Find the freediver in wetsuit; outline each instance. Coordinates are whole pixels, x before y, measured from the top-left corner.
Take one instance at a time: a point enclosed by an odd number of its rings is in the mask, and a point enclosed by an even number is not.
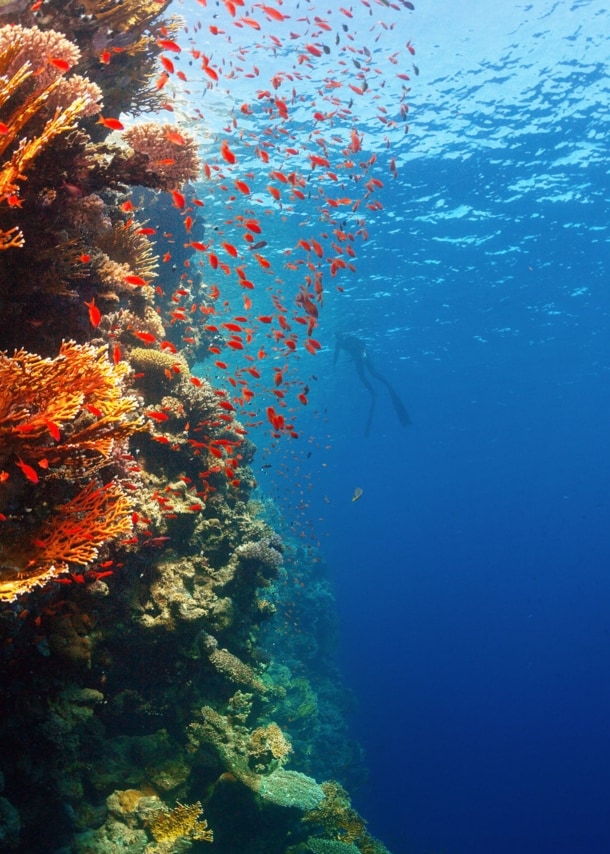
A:
[[[397,393],[391,385],[373,366],[364,341],[356,336],[346,333],[337,333],[334,357],[334,363],[336,365],[341,349],[350,355],[355,366],[359,379],[371,395],[371,402],[365,428],[365,436],[369,436],[376,399],[376,391],[367,374],[384,384],[388,390],[395,410],[402,426],[408,426],[411,422],[408,413]]]

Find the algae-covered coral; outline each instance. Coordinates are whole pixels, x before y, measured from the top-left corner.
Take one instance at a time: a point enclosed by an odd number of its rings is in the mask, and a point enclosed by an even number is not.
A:
[[[138,110],[155,100],[147,74],[179,25],[160,16],[167,3],[48,2],[8,5],[0,37],[0,294],[4,311],[0,320],[0,773],[0,848],[20,852],[183,852],[204,842],[217,852],[273,852],[328,849],[336,838],[370,852],[370,838],[342,792],[339,809],[320,779],[356,762],[357,753],[338,745],[344,732],[339,709],[341,694],[324,635],[331,623],[328,588],[321,577],[313,578],[308,608],[314,614],[307,656],[286,639],[283,656],[272,651],[281,636],[287,574],[305,566],[293,544],[273,530],[253,496],[256,485],[251,465],[255,450],[237,414],[237,395],[192,373],[194,353],[207,352],[219,328],[190,329],[185,309],[162,290],[189,293],[179,273],[166,266],[162,277],[152,228],[136,219],[127,188],[135,186],[171,193],[175,208],[182,209],[186,182],[197,179],[200,165],[195,138],[178,125],[147,121],[133,126],[119,143],[106,139],[121,109]],[[326,674],[314,676],[306,658],[326,665]],[[150,211],[163,209],[158,197],[149,195]],[[247,385],[241,381],[241,402],[249,401]],[[204,299],[194,310],[213,311]],[[189,214],[186,233],[196,226]]]

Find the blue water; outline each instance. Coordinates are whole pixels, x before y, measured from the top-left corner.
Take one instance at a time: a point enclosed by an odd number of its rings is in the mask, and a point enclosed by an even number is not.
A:
[[[262,487],[280,496],[323,551],[334,581],[341,623],[340,663],[359,704],[354,727],[367,752],[371,783],[354,801],[393,854],[568,854],[610,852],[610,768],[608,722],[610,715],[610,558],[608,425],[610,420],[608,259],[610,202],[607,143],[609,127],[608,8],[602,1],[509,3],[422,1],[401,31],[388,32],[384,49],[404,48],[406,31],[416,45],[419,71],[410,98],[409,135],[392,143],[399,173],[378,192],[385,209],[368,215],[370,239],[359,251],[357,275],[346,282],[345,294],[329,291],[318,336],[325,349],[300,369],[311,385],[310,406],[300,414],[301,442],[260,451],[273,467],[260,473]],[[402,429],[381,385],[370,438],[363,436],[370,398],[344,353],[333,368],[334,332],[358,333],[410,412],[413,424]],[[384,132],[369,119],[370,148],[382,152]],[[298,232],[289,221],[276,241],[294,245]],[[351,501],[355,487],[364,489],[359,502]]]
[[[608,732],[610,643],[608,452],[609,403],[607,258],[610,185],[604,141],[606,133],[607,61],[592,56],[602,4],[588,3],[570,9],[574,39],[561,34],[567,4],[534,3],[484,31],[489,43],[481,54],[467,53],[472,72],[437,77],[430,57],[420,60],[430,83],[426,102],[412,120],[418,144],[387,196],[395,227],[377,238],[373,260],[365,256],[355,299],[339,323],[361,332],[410,410],[414,425],[402,431],[381,386],[375,435],[366,441],[360,433],[368,400],[347,359],[333,374],[328,428],[333,440],[325,551],[335,574],[342,621],[343,667],[359,698],[358,732],[367,749],[372,783],[358,801],[372,828],[394,852],[567,854],[610,851]],[[536,31],[554,62],[514,100],[514,87],[533,48],[512,40],[518,28]],[[438,55],[460,53],[459,34],[447,32]],[[355,484],[365,489],[358,504],[348,501]],[[484,94],[495,89],[495,108]],[[474,13],[468,27],[479,30]]]

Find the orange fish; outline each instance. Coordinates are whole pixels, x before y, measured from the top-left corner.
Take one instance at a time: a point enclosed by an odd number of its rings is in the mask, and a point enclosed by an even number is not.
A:
[[[231,151],[227,142],[224,139],[221,145],[221,155],[225,161],[232,165],[236,163],[236,158],[235,154]]]
[[[167,50],[179,53],[181,52],[181,48],[175,41],[167,39],[158,39],[157,43],[163,50]]]
[[[68,71],[71,67],[71,63],[66,60],[62,58],[54,57],[48,57],[48,62],[60,71],[64,72]]]
[[[34,483],[39,483],[39,477],[35,469],[31,466],[24,462],[19,458],[17,460],[17,464],[27,479]]]
[[[133,330],[133,334],[141,340],[146,343],[152,343],[157,340],[155,336],[150,333]]]
[[[139,276],[130,274],[124,277],[124,281],[129,284],[136,286],[146,286],[147,284],[146,280]]]
[[[116,118],[111,117],[107,118],[100,116],[97,123],[102,125],[111,130],[124,130],[124,125]]]
[[[89,311],[89,317],[91,324],[94,328],[98,327],[101,320],[102,315],[100,310],[95,304],[94,297],[90,302],[84,301],[84,304],[88,307]]]
[[[185,198],[183,194],[176,190],[172,190],[171,193],[174,205],[176,207],[181,210],[185,207]]]
[[[165,138],[170,142],[177,145],[182,146],[186,144],[186,139],[179,132],[167,130],[165,133]]]
[[[236,258],[238,257],[238,251],[234,245],[226,241],[221,243],[226,252],[233,257]]]
[[[54,422],[50,421],[46,421],[46,425],[49,432],[52,437],[55,441],[59,441],[61,437],[60,431],[58,425]]]

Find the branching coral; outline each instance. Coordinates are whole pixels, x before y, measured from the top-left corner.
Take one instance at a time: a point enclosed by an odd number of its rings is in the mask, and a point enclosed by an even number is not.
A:
[[[130,31],[151,23],[169,4],[171,0],[124,0],[120,4],[114,0],[80,0],[88,14],[93,16],[98,22],[106,24],[114,30],[125,31]]]
[[[20,26],[0,27],[0,119],[6,129],[0,139],[0,157],[13,148],[11,156],[0,168],[0,201],[11,200],[16,203],[19,185],[32,161],[53,138],[74,128],[76,117],[94,114],[98,110],[101,91],[96,85],[78,77],[62,80],[60,75],[79,60],[80,50],[60,34],[53,31],[43,32],[35,28],[27,29]],[[15,226],[0,230],[0,249],[22,246],[24,241],[20,229]],[[29,123],[29,138],[17,140],[24,127]],[[37,115],[42,120],[32,127],[31,121]]]
[[[123,137],[139,158],[138,164],[143,176],[148,178],[141,183],[166,189],[176,188],[187,182],[197,180],[201,166],[197,150],[197,140],[178,126],[147,122],[135,125],[124,132]]]
[[[125,282],[125,275],[135,275],[147,280],[155,277],[158,264],[158,259],[152,244],[145,235],[141,233],[142,225],[136,221],[126,225],[121,222],[114,224],[112,228],[99,233],[95,241],[96,247],[102,251],[105,259],[102,263],[118,265],[117,272],[120,268],[121,279],[117,281],[114,288],[124,291],[134,289]],[[109,285],[111,280],[110,267],[107,267],[106,277]]]
[[[40,90],[45,88],[60,77],[66,70],[78,63],[81,54],[79,48],[61,33],[54,30],[43,30],[36,28],[28,28],[17,25],[0,27],[0,53],[9,50],[14,51],[14,55],[5,72],[12,75],[26,63],[36,71],[36,88]]]

